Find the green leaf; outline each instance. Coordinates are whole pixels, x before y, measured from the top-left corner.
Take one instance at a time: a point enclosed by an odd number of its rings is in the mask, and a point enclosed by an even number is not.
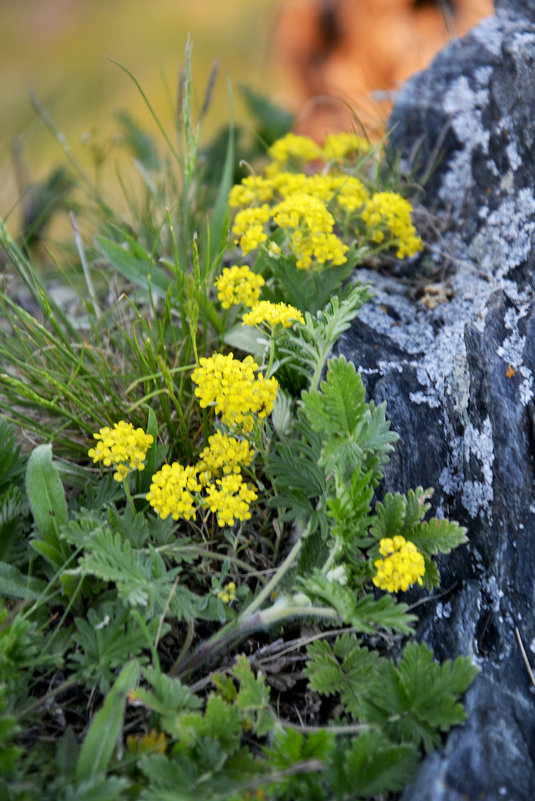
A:
[[[320,432],[324,438],[338,438],[345,440],[353,436],[356,426],[361,422],[366,408],[365,391],[362,379],[356,372],[354,365],[346,361],[345,357],[341,356],[330,360],[328,368],[327,380],[322,382],[320,388],[322,392],[314,391],[303,393],[302,400],[305,412],[314,431]]]
[[[428,500],[433,494],[434,490],[431,488],[425,490],[420,486],[414,490],[410,489],[407,493],[406,503],[405,524],[405,530],[409,529],[423,519],[430,507]]]
[[[76,770],[76,780],[81,781],[88,780],[105,775],[123,725],[123,717],[128,693],[132,690],[138,680],[139,668],[137,662],[133,661],[125,665],[107,696],[103,706],[95,716],[85,737]]]
[[[14,566],[0,561],[0,583],[2,595],[9,598],[30,599],[34,600],[44,593],[48,585],[46,582],[31,576],[25,576],[19,569]]]
[[[409,643],[397,668],[392,664],[385,665],[378,680],[376,690],[364,700],[364,719],[381,727],[390,739],[423,747],[428,753],[441,743],[439,731],[448,731],[452,726],[462,724],[466,719],[466,714],[458,699],[467,688],[478,671],[468,658],[460,657],[440,665],[434,661],[432,652],[425,644]]]
[[[341,293],[331,297],[325,308],[313,315],[307,311],[304,315],[306,325],[296,325],[284,332],[284,338],[277,348],[277,357],[286,362],[285,368],[295,375],[293,383],[298,384],[300,379],[306,381],[307,386],[315,390],[323,373],[325,364],[333,347],[343,332],[348,329],[363,303],[370,297],[369,287],[354,283]]]
[[[140,663],[147,660],[142,655],[149,645],[145,633],[131,616],[130,612],[117,602],[107,602],[96,608],[90,608],[87,613],[87,618],[76,617],[74,621],[75,630],[72,636],[77,648],[70,658],[70,664],[85,683],[98,684],[101,692],[106,693],[114,680],[116,670],[132,658],[139,658]],[[156,638],[159,627],[159,620],[153,617],[146,625],[152,640]]]
[[[64,544],[60,542],[59,533],[60,528],[67,523],[68,515],[63,487],[57,472],[52,462],[52,444],[42,444],[33,450],[28,461],[26,476],[26,490],[30,506],[40,538],[34,541],[34,545],[55,568],[61,567],[70,555],[70,551]]]
[[[418,616],[407,612],[409,606],[398,601],[391,595],[385,594],[377,599],[370,595],[365,596],[357,601],[351,619],[347,620],[361,632],[375,633],[378,627],[407,634],[412,634],[414,625]]]
[[[95,238],[96,245],[102,254],[123,277],[147,292],[150,288],[153,293],[164,299],[173,286],[173,279],[164,270],[153,265],[149,259],[145,260],[138,257],[113,241],[98,234]]]
[[[307,648],[309,660],[305,669],[305,673],[313,690],[327,696],[338,694],[348,714],[353,718],[358,720],[361,713],[361,697],[376,679],[376,670],[379,657],[376,651],[370,651],[352,634],[346,633],[336,639],[332,648],[325,640],[317,641]]]
[[[190,689],[179,680],[162,673],[159,669],[149,666],[142,668],[143,675],[152,687],[152,691],[144,687],[138,687],[133,694],[135,701],[162,715],[173,715],[187,709],[192,710],[199,709],[203,702],[197,695],[191,693]]]
[[[414,779],[419,763],[419,756],[415,748],[410,745],[396,745],[389,742],[380,731],[363,732],[359,737],[353,739],[348,747],[337,748],[334,752],[327,774],[335,798],[341,801],[353,801],[359,797],[376,797],[403,790],[408,783]]]
[[[13,426],[7,422],[4,418],[0,418],[0,452],[2,455],[0,462],[0,491],[7,489],[15,483],[18,485],[23,475],[26,461],[26,457],[21,454],[20,450],[20,446],[17,442],[15,430]]]
[[[337,470],[334,475],[335,485],[335,497],[327,498],[327,514],[333,522],[331,529],[331,535],[342,543],[345,549],[354,552],[374,542],[368,536],[368,529],[373,518],[369,515],[374,492],[372,485],[372,470],[362,474],[360,465],[358,465],[352,475],[350,481],[341,481]]]
[[[260,673],[255,677],[247,659],[244,655],[239,655],[231,674],[238,680],[240,686],[235,702],[236,708],[246,713],[254,732],[259,736],[265,736],[274,725],[274,716],[269,706],[270,694],[264,678]]]
[[[342,356],[329,361],[327,380],[321,383],[320,391],[315,390],[303,393],[302,398],[304,411],[313,429],[322,434],[322,447],[320,463],[328,474],[337,469],[343,482],[349,480],[358,464],[364,473],[372,469],[371,485],[375,486],[382,475],[382,469],[388,461],[388,455],[392,448],[392,442],[398,438],[385,418],[385,404],[376,407],[371,401],[368,405],[365,400],[365,391],[361,376],[357,373],[354,365]]]
[[[394,495],[387,493],[384,498],[383,503],[377,502],[375,508],[375,517],[370,528],[371,534],[378,540],[385,538],[392,538],[400,533],[403,528],[405,519],[406,503],[405,497],[398,493]]]
[[[334,736],[325,729],[310,734],[306,738],[297,728],[290,728],[276,734],[270,746],[264,749],[267,764],[283,776],[275,782],[269,784],[267,788],[269,798],[275,798],[284,801],[323,801],[326,797],[321,769],[327,762],[335,746]],[[312,761],[318,763],[318,769],[314,771],[300,769],[301,765],[305,766]]]
[[[460,526],[457,522],[444,519],[439,520],[433,518],[428,521],[421,522],[415,526],[409,531],[404,536],[415,544],[417,548],[425,554],[430,555],[436,554],[437,552],[448,553],[453,549],[467,541],[466,528]]]
[[[314,601],[320,601],[324,604],[336,610],[341,620],[345,623],[349,623],[354,619],[355,609],[355,596],[353,591],[347,585],[343,586],[337,581],[330,581],[320,569],[314,568],[309,575],[299,578],[300,587],[305,594]]]
[[[184,711],[177,715],[169,714],[163,718],[162,723],[169,734],[179,740],[182,747],[189,748],[197,747],[204,741],[209,740],[216,741],[219,747],[218,756],[222,753],[228,755],[234,753],[239,749],[243,727],[242,717],[237,709],[215,693],[211,693],[208,699],[204,713],[195,711]]]
[[[131,606],[142,606],[154,608],[160,613],[167,604],[173,593],[173,582],[181,568],[167,569],[159,554],[152,549],[134,550],[130,542],[123,540],[120,534],[101,528],[96,528],[91,538],[87,539],[85,544],[86,552],[79,562],[79,570],[86,575],[93,575],[103,580],[116,582],[119,598]],[[185,593],[189,592],[185,587],[180,589]]]
[[[210,251],[209,268],[213,265],[219,257],[223,250],[226,242],[228,226],[228,197],[233,180],[234,166],[234,127],[232,123],[229,127],[226,152],[220,181],[210,221],[210,234],[209,239]],[[229,95],[231,91],[229,82]]]

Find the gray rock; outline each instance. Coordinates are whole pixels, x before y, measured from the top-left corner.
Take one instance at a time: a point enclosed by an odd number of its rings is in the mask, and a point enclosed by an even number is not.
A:
[[[420,175],[426,172],[430,156],[441,156],[425,187],[424,204],[437,218],[444,233],[434,245],[434,268],[450,263],[452,298],[431,309],[413,297],[400,277],[357,269],[355,279],[372,283],[378,295],[362,309],[358,320],[340,340],[337,348],[361,370],[370,398],[387,401],[388,415],[401,437],[386,473],[383,491],[405,491],[418,485],[434,487],[434,513],[455,519],[468,528],[469,544],[440,560],[441,587],[420,610],[419,636],[433,647],[438,660],[469,654],[481,671],[465,697],[469,722],[449,733],[443,748],[426,758],[414,784],[403,793],[403,801],[504,801],[532,801],[535,797],[535,697],[518,638],[535,670],[535,307],[533,269],[535,265],[535,2],[499,1],[495,15],[443,50],[426,72],[415,75],[400,92],[392,117],[391,146],[402,154],[402,165],[414,170],[414,152],[420,151]],[[423,267],[416,260],[409,267],[422,278]]]

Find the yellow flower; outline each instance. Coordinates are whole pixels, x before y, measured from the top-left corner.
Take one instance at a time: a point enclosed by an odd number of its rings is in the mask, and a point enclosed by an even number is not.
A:
[[[267,240],[267,234],[264,228],[265,224],[269,220],[271,213],[270,207],[266,204],[259,207],[254,207],[246,208],[238,212],[236,216],[232,227],[232,231],[236,236],[242,251],[245,254],[255,249],[261,244]]]
[[[362,218],[370,230],[373,241],[381,242],[393,236],[398,245],[396,254],[398,258],[414,255],[423,249],[423,244],[421,239],[417,234],[411,218],[412,207],[409,201],[393,191],[375,193],[366,204],[362,213]]]
[[[339,161],[344,160],[347,155],[351,153],[358,152],[362,153],[367,151],[371,148],[366,139],[353,133],[343,132],[327,135],[322,148],[322,156],[327,162],[332,160]]]
[[[293,306],[282,303],[275,304],[269,301],[260,301],[247,313],[243,315],[243,321],[242,325],[254,326],[258,326],[264,323],[273,328],[279,324],[286,328],[291,327],[296,321],[304,323],[304,318],[301,312]]]
[[[374,584],[381,589],[391,592],[406,591],[411,584],[417,583],[422,585],[422,578],[425,573],[425,564],[423,556],[412,542],[406,540],[400,534],[392,538],[384,538],[380,540],[380,552],[383,558],[375,560],[374,564],[377,569],[377,573],[372,579]]]
[[[276,162],[286,163],[292,161],[309,161],[317,159],[321,157],[321,149],[314,141],[307,137],[298,135],[292,133],[288,133],[283,137],[274,142],[269,149],[269,156]]]
[[[251,356],[247,356],[243,361],[235,359],[232,353],[225,355],[217,353],[208,358],[200,358],[198,367],[193,371],[192,381],[197,384],[195,393],[202,408],[214,404],[216,413],[221,414],[224,424],[231,426],[240,426],[246,434],[253,429],[253,414],[263,418],[271,413],[279,385],[275,378],[265,379],[262,374],[255,375],[259,368]]]
[[[196,514],[192,493],[201,491],[201,486],[196,475],[196,468],[190,466],[184,467],[176,462],[170,465],[164,465],[158,472],[153,475],[150,490],[146,497],[150,504],[163,520],[170,515],[175,521],[180,518],[191,520]]]
[[[296,228],[303,222],[312,231],[331,231],[334,225],[334,218],[327,209],[325,203],[313,195],[303,192],[297,192],[291,194],[284,200],[274,206],[272,211],[274,222],[282,228]]]
[[[228,582],[223,589],[218,590],[217,593],[218,597],[225,603],[230,603],[235,600],[235,592],[236,586],[234,582]]]
[[[337,177],[335,200],[340,207],[349,212],[354,212],[360,209],[369,199],[369,192],[361,181],[353,176],[345,175]]]
[[[250,464],[255,453],[244,440],[239,440],[218,431],[209,437],[209,445],[202,450],[196,468],[199,475],[199,481],[204,484],[208,483],[213,476],[218,477],[222,474],[240,473],[240,465],[246,466]]]
[[[223,269],[220,277],[214,282],[218,292],[218,296],[223,308],[228,309],[231,305],[242,304],[251,307],[257,302],[260,296],[260,289],[265,282],[262,276],[252,272],[248,266],[239,266],[235,265],[231,267]]]
[[[273,183],[270,178],[259,176],[247,176],[238,184],[233,186],[229,194],[229,205],[232,207],[244,207],[253,205],[259,202],[263,203],[272,199],[274,188]]]
[[[235,519],[241,521],[250,519],[249,504],[258,498],[254,489],[249,485],[243,482],[241,475],[232,473],[216,480],[216,483],[207,487],[207,497],[203,500],[213,514],[217,514],[217,521],[220,526],[234,526]]]
[[[146,454],[153,442],[153,436],[147,434],[140,428],[134,429],[133,425],[124,421],[120,421],[111,428],[105,426],[92,436],[98,441],[96,448],[90,448],[88,454],[94,463],[102,462],[104,466],[108,467],[112,465],[115,467],[114,480],[123,481],[132,469],[144,470]]]

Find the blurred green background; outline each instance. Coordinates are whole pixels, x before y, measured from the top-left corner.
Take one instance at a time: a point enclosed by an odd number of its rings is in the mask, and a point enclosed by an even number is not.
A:
[[[193,80],[196,103],[201,106],[205,87],[215,57],[220,67],[209,113],[203,125],[203,139],[209,139],[231,116],[225,77],[228,73],[233,89],[234,118],[246,121],[246,113],[236,88],[243,82],[275,99],[278,79],[269,60],[269,46],[278,4],[276,0],[89,0],[0,0],[0,51],[2,55],[0,103],[0,214],[7,215],[20,193],[13,170],[13,144],[16,138],[20,161],[32,182],[44,176],[51,166],[64,160],[61,149],[33,108],[28,95],[30,87],[66,137],[76,157],[90,163],[89,143],[107,149],[119,126],[113,114],[126,109],[149,133],[158,133],[132,80],[105,56],[113,57],[135,74],[167,130],[172,134],[179,70],[184,61],[184,47],[189,33],[193,42]]]

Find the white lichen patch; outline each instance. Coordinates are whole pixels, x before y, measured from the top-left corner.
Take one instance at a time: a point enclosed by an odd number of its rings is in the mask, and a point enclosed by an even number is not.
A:
[[[518,309],[512,308],[508,309],[504,318],[504,322],[505,326],[511,333],[497,350],[498,356],[503,359],[506,365],[509,365],[522,376],[522,380],[519,386],[520,400],[525,407],[532,399],[534,394],[534,382],[533,375],[529,367],[523,363],[526,340],[525,336],[520,334],[518,323],[529,311],[529,305],[525,302]]]
[[[465,429],[463,437],[454,437],[451,441],[451,449],[447,464],[442,471],[439,480],[440,485],[445,494],[451,496],[460,495],[462,503],[472,519],[479,517],[488,522],[492,522],[492,503],[494,499],[492,466],[494,461],[494,450],[490,418],[487,416],[483,423],[481,430],[476,429],[472,424],[468,423]],[[465,473],[468,464],[473,456],[479,461],[482,479],[467,479]]]
[[[535,235],[535,197],[529,188],[519,190],[517,197],[509,196],[503,200],[499,207],[489,214],[487,219],[481,230],[472,242],[470,255],[483,272],[493,275],[498,279],[506,276],[508,272],[526,260],[532,248]]]
[[[490,132],[482,123],[482,111],[488,105],[489,99],[488,81],[492,72],[492,67],[482,67],[477,71],[476,80],[479,86],[473,89],[465,75],[454,81],[444,97],[444,111],[451,115],[451,125],[461,145],[460,149],[455,152],[444,177],[439,196],[444,202],[452,206],[454,212],[460,213],[466,192],[469,192],[473,185],[472,172],[472,154],[477,148],[484,154],[488,154]]]
[[[473,455],[481,464],[482,480],[476,480],[468,479],[463,481],[462,502],[473,520],[478,515],[491,522],[492,518],[492,503],[494,498],[492,465],[494,461],[494,448],[492,436],[492,427],[488,415],[483,422],[483,427],[479,431],[470,423],[466,426],[463,443],[465,462],[468,462]]]
[[[516,141],[512,138],[506,147],[506,153],[508,157],[510,165],[513,171],[516,170],[522,166],[522,160],[518,152],[516,145]]]
[[[424,403],[428,405],[432,408],[437,408],[441,406],[440,400],[436,394],[429,395],[419,391],[417,392],[411,392],[409,395],[411,401],[416,404],[420,405]]]
[[[473,28],[470,35],[484,47],[489,52],[495,56],[500,56],[502,51],[503,35],[503,28],[500,18],[501,14],[501,10],[497,8],[496,15],[482,20],[480,24]]]

